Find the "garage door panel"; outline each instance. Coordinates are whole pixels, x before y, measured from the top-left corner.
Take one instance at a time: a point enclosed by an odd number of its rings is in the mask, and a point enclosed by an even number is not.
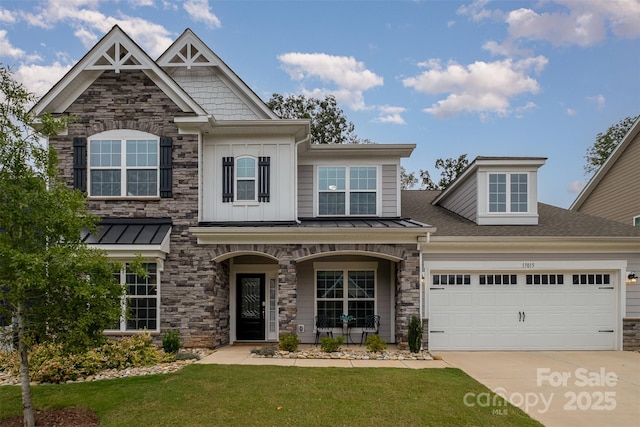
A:
[[[519,278],[518,285],[479,285],[477,281],[463,287],[453,286],[430,292],[430,330],[437,330],[443,333],[430,333],[430,349],[471,350],[515,350],[519,349],[550,350],[615,349],[615,333],[599,333],[598,331],[616,331],[616,301],[617,291],[610,286],[606,289],[597,285],[571,285],[565,278],[565,285],[527,285]]]

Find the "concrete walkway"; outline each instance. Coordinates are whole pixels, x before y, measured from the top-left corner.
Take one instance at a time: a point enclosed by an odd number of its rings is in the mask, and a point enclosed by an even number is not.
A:
[[[419,369],[430,368],[439,368],[450,367],[450,365],[441,360],[359,360],[337,359],[302,359],[268,358],[252,357],[250,350],[256,346],[236,345],[219,348],[213,353],[196,362],[202,364],[227,364],[250,365],[292,366],[307,367],[334,367],[345,368],[374,367],[401,368]],[[313,346],[301,346],[300,350],[311,348]]]

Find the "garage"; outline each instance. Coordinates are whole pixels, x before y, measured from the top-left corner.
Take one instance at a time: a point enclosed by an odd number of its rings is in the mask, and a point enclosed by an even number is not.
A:
[[[501,271],[458,272],[446,271],[431,271],[428,290],[429,350],[616,350],[617,322],[616,302],[618,293],[615,272],[589,271],[572,272],[562,271],[529,271],[525,272]]]

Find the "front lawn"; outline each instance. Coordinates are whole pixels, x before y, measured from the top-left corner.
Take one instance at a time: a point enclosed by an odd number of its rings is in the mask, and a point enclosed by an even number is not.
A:
[[[488,392],[486,388],[458,369],[326,368],[220,365],[189,365],[177,373],[73,384],[32,386],[34,404],[37,410],[73,406],[88,408],[96,412],[103,426],[350,426],[465,426],[541,426],[523,412],[512,406],[485,407],[465,405],[464,394]],[[3,385],[0,389],[0,420],[21,413],[20,387]],[[476,403],[476,398],[466,400]]]

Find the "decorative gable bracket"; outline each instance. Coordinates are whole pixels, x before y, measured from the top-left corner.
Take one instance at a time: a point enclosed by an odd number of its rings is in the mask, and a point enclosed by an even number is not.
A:
[[[103,51],[104,52],[85,68],[89,70],[114,70],[117,74],[123,69],[134,69],[136,70],[149,68],[148,65],[143,65],[143,61],[137,58],[119,41],[115,41],[111,46]]]

